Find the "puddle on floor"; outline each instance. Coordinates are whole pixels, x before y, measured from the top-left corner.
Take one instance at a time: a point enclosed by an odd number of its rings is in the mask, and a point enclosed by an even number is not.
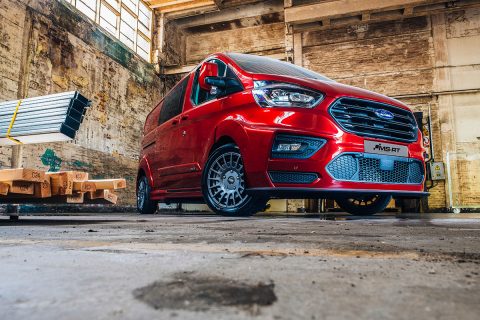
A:
[[[270,283],[266,284],[261,282],[253,285],[234,280],[217,277],[200,277],[192,275],[179,275],[171,281],[157,281],[144,287],[136,289],[133,293],[134,297],[143,302],[156,309],[179,309],[195,311],[205,311],[213,307],[236,307],[244,309],[248,311],[257,311],[259,307],[271,305],[276,302],[277,298],[274,291],[274,284]]]

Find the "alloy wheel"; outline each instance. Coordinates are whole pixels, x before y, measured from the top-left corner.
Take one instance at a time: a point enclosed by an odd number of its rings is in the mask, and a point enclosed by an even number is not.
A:
[[[141,179],[138,186],[137,195],[137,204],[138,208],[143,208],[144,204],[145,204],[146,190],[146,183],[144,179]]]
[[[362,196],[354,198],[350,198],[346,199],[353,205],[358,206],[367,206],[371,205],[376,202],[379,198],[379,196],[377,195],[371,195],[369,196]]]
[[[245,203],[249,198],[245,191],[244,169],[241,154],[237,152],[228,152],[221,154],[214,160],[207,173],[207,182],[208,194],[214,205],[220,208],[226,209],[238,207]]]

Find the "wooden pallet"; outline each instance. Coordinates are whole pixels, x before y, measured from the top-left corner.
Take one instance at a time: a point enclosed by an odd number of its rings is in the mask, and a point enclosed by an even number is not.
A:
[[[56,204],[66,203],[73,204],[91,203],[100,204],[116,204],[118,199],[115,190],[126,188],[126,179],[101,179],[89,180],[89,173],[78,171],[50,172],[46,172],[39,170],[21,168],[19,169],[8,169],[0,170],[0,203],[33,203]]]

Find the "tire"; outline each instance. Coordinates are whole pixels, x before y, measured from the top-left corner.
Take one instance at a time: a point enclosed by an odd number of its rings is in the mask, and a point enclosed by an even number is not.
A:
[[[268,198],[263,197],[246,193],[246,188],[243,161],[239,148],[233,144],[226,144],[215,149],[209,157],[202,173],[202,192],[205,201],[212,211],[220,215],[227,216],[250,216],[260,211],[265,209]]]
[[[337,204],[344,210],[350,214],[359,216],[364,215],[373,215],[377,213],[382,212],[388,205],[392,197],[389,195],[368,195],[364,196],[360,196],[352,198],[344,198],[336,199]]]
[[[137,185],[137,210],[139,214],[152,214],[156,212],[158,207],[158,202],[150,199],[151,188],[149,184],[146,176],[142,175],[139,179]]]

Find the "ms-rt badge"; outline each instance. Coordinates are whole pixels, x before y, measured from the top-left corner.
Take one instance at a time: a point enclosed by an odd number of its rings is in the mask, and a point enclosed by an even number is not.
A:
[[[364,145],[364,149],[366,153],[371,153],[375,154],[388,155],[403,157],[408,157],[408,150],[407,146],[380,142],[365,140]]]

